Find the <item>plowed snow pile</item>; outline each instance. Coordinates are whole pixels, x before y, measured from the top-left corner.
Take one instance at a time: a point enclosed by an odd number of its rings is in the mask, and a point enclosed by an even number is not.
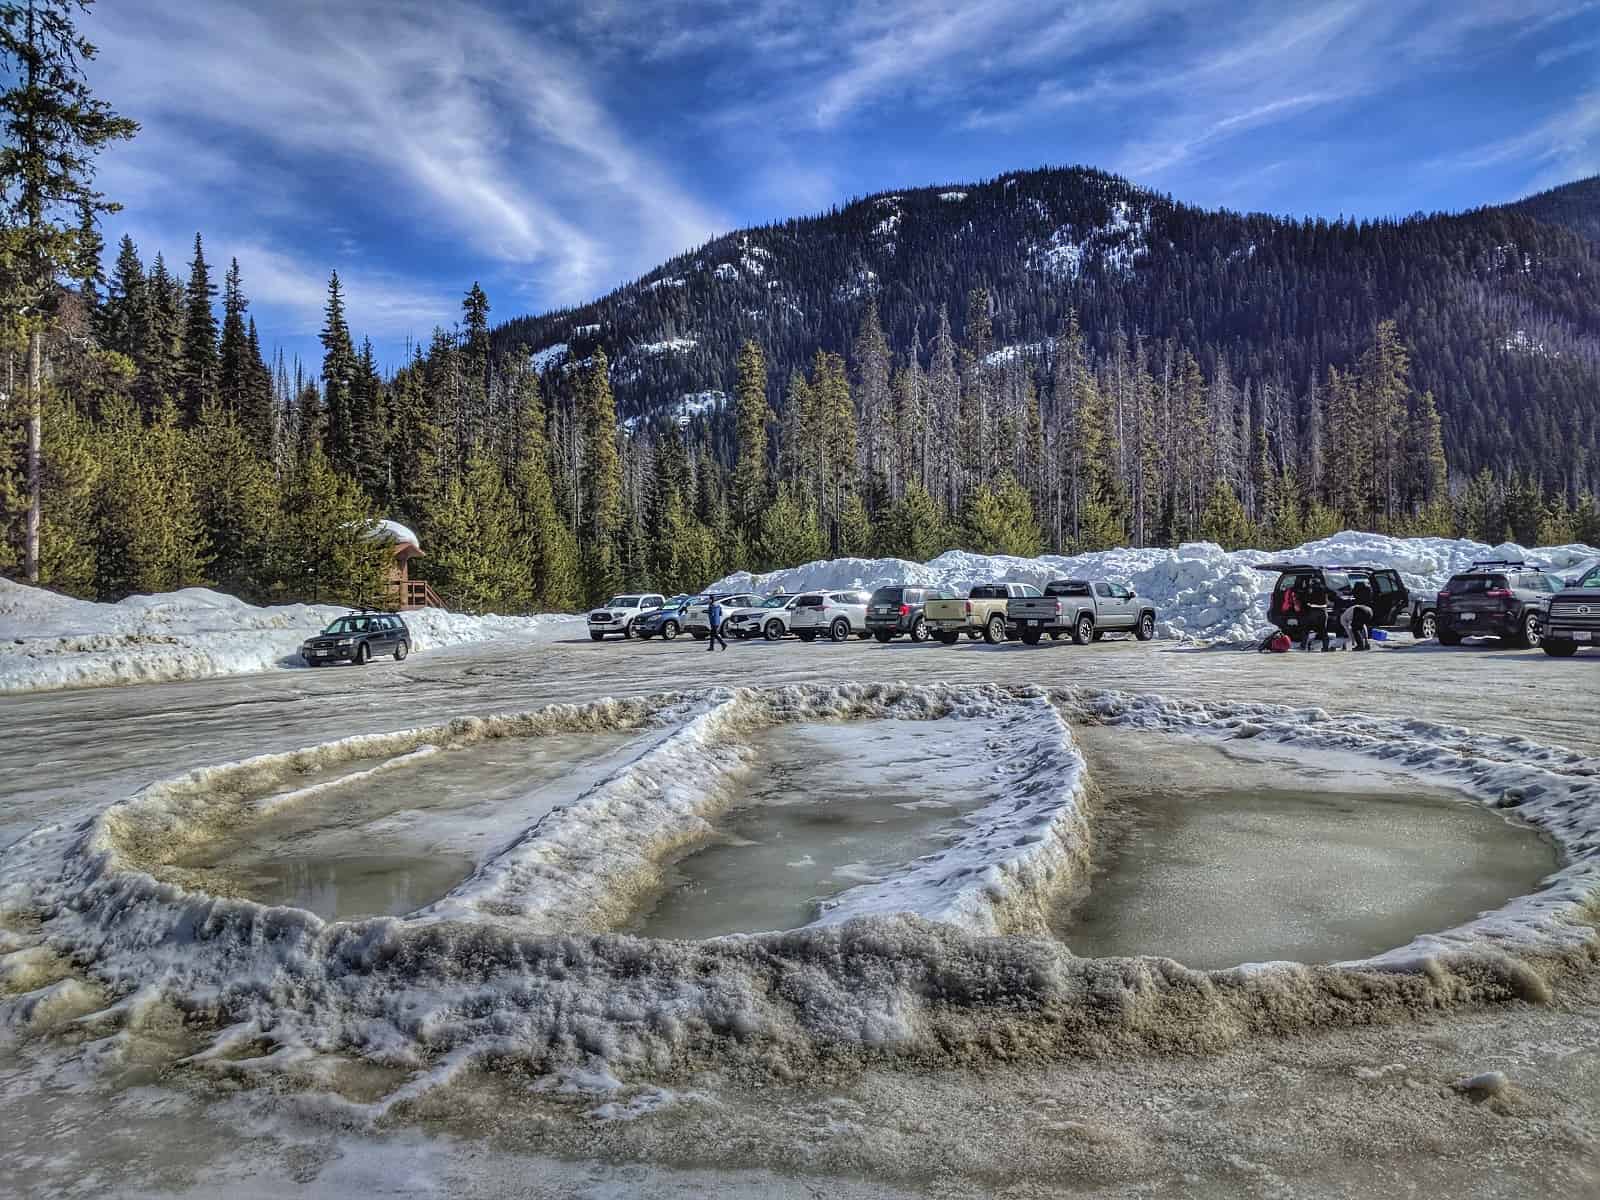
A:
[[[1253,569],[1255,564],[1287,560],[1323,565],[1376,565],[1397,567],[1414,595],[1436,592],[1450,575],[1477,559],[1526,560],[1570,573],[1594,564],[1600,551],[1585,545],[1525,549],[1510,542],[1494,547],[1470,540],[1434,538],[1396,538],[1378,534],[1347,531],[1282,551],[1241,550],[1228,553],[1213,543],[1186,543],[1176,548],[1113,549],[1067,557],[1049,555],[1028,559],[950,551],[924,564],[896,558],[822,560],[761,575],[735,573],[710,586],[711,591],[793,592],[827,588],[872,588],[887,584],[950,588],[963,596],[974,584],[1005,581],[1045,584],[1054,579],[1081,578],[1128,583],[1158,607],[1158,636],[1209,642],[1254,642],[1265,627],[1265,601],[1276,577]]]
[[[228,595],[201,588],[129,598],[112,605],[79,600],[0,578],[0,692],[201,678],[304,665],[297,652],[301,643],[347,609],[326,605],[253,606]],[[556,614],[525,617],[472,616],[425,608],[404,615],[418,651],[501,638],[525,640],[557,636],[576,627],[577,618]]]
[[[1398,1021],[1460,1005],[1543,998],[1567,974],[1593,966],[1600,883],[1600,762],[1526,742],[1448,727],[1250,704],[1206,704],[1111,693],[961,686],[848,685],[705,692],[566,706],[373,736],[212,768],[154,785],[76,828],[44,828],[0,854],[0,1036],[33,1037],[68,1023],[136,1031],[155,1012],[210,1041],[186,1062],[242,1075],[294,1072],[316,1087],[320,1060],[357,1058],[408,1074],[406,1083],[360,1111],[375,1117],[479,1062],[658,1079],[713,1064],[792,1077],[818,1064],[901,1063],[918,1067],[1163,1050],[1206,1052],[1251,1037],[1332,1024]],[[1083,761],[1064,718],[1218,739],[1250,739],[1342,750],[1453,788],[1485,806],[1509,810],[1561,847],[1564,865],[1533,894],[1366,960],[1327,965],[1272,962],[1204,972],[1157,958],[1083,959],[1043,934],[1050,898],[1082,879],[1096,817]],[[660,887],[665,863],[711,836],[711,823],[737,798],[753,732],[786,722],[911,721],[983,716],[992,766],[980,806],[959,819],[942,849],[845,893],[811,925],[786,932],[667,942],[617,933]],[[510,829],[470,876],[438,902],[409,915],[327,923],[309,912],[195,891],[170,865],[198,847],[236,837],[261,816],[323,789],[291,786],[308,773],[331,771],[330,788],[394,761],[448,762],[452,748],[587,731],[630,731],[626,758],[525,829]]]

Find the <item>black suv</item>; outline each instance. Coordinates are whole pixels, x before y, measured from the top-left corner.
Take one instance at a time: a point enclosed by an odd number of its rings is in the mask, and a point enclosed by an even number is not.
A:
[[[1365,582],[1372,596],[1373,628],[1397,628],[1410,623],[1409,592],[1396,569],[1373,566],[1325,566],[1291,563],[1267,563],[1256,566],[1261,571],[1277,571],[1279,575],[1268,603],[1268,621],[1298,642],[1306,631],[1300,615],[1284,612],[1284,598],[1292,589],[1303,602],[1315,583],[1321,582],[1329,594],[1328,632],[1335,635],[1339,634],[1341,613],[1355,601],[1355,585]]]
[[[396,661],[404,661],[411,648],[411,633],[398,614],[367,611],[359,611],[337,618],[319,634],[305,641],[301,648],[301,656],[308,665],[313,667],[346,660],[362,666],[377,654],[392,654]]]
[[[880,587],[873,592],[868,601],[865,620],[868,631],[881,643],[886,643],[897,635],[908,634],[914,642],[925,642],[931,635],[924,616],[924,608],[928,600],[959,598],[947,589],[912,587],[894,585]]]
[[[1541,646],[1545,653],[1554,657],[1571,657],[1580,647],[1600,645],[1600,567],[1595,567],[1579,578],[1571,580],[1551,600]]]
[[[1522,561],[1481,561],[1452,576],[1437,596],[1436,618],[1438,642],[1445,646],[1457,646],[1465,636],[1493,636],[1527,648],[1539,647],[1552,599],[1560,589],[1560,579]]]

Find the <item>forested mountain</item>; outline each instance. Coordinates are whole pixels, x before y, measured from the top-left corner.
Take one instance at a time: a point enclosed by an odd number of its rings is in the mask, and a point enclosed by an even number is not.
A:
[[[1411,355],[1413,383],[1437,399],[1450,463],[1457,476],[1521,470],[1571,494],[1600,484],[1600,244],[1588,242],[1600,225],[1600,180],[1584,181],[1507,207],[1379,222],[1304,221],[1195,209],[1100,172],[1075,168],[1022,172],[979,184],[908,190],[866,198],[824,215],[730,233],[587,306],[506,322],[493,335],[498,348],[527,347],[558,384],[602,346],[610,356],[619,412],[633,418],[672,409],[682,396],[728,388],[738,347],[751,338],[766,348],[776,404],[791,371],[808,365],[817,349],[845,355],[871,300],[898,361],[933,337],[941,304],[948,307],[955,338],[964,339],[968,294],[985,290],[993,347],[1023,354],[1042,350],[1075,308],[1090,356],[1107,355],[1117,342],[1171,343],[1194,354],[1208,379],[1219,371],[1269,390],[1282,406],[1284,436],[1292,440],[1309,424],[1308,406],[1330,367],[1352,366],[1382,320],[1393,320]]]

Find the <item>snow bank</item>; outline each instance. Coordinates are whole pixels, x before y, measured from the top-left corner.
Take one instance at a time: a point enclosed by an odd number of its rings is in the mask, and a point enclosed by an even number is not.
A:
[[[0,578],[0,693],[200,678],[303,666],[298,651],[302,642],[348,609],[326,605],[253,606],[228,595],[202,588],[127,598],[113,605],[79,600]],[[526,617],[474,616],[424,608],[405,614],[418,652],[491,639],[543,639],[575,630],[577,618],[553,614]]]
[[[344,741],[199,771],[155,785],[82,825],[44,828],[0,852],[0,1037],[37,1037],[60,1025],[135,1033],[146,1011],[157,1050],[176,1010],[186,1032],[213,1044],[184,1062],[244,1079],[301,1070],[304,1087],[321,1086],[312,1060],[327,1055],[358,1057],[412,1073],[373,1109],[379,1114],[479,1061],[610,1078],[733,1069],[781,1076],[878,1060],[928,1066],[1220,1049],[1245,1038],[1324,1026],[1435,1019],[1442,1008],[1548,998],[1552,982],[1594,967],[1600,882],[1600,760],[1512,738],[1410,720],[1383,720],[1258,704],[1188,702],[1099,691],[855,685],[709,692],[573,705]],[[1198,972],[1166,958],[1082,959],[1046,936],[988,936],[995,928],[1036,932],[1026,912],[1080,880],[1081,845],[1097,815],[1081,804],[1086,778],[1061,716],[1209,738],[1255,738],[1338,749],[1461,788],[1474,801],[1513,813],[1557,842],[1564,864],[1536,893],[1368,960],[1328,965],[1269,963]],[[968,815],[948,852],[911,862],[901,876],[853,891],[822,922],[787,932],[673,942],[615,933],[641,876],[689,845],[729,797],[715,780],[736,770],[747,733],[782,720],[926,719],[999,713],[1010,723],[993,748],[1020,768],[1002,800]],[[609,728],[641,731],[638,756],[507,842],[442,903],[408,916],[329,923],[308,912],[192,891],[164,867],[198,844],[233,837],[280,784],[314,770],[480,741]],[[693,766],[716,750],[705,784],[693,786]]]
[[[1207,642],[1254,642],[1265,627],[1265,602],[1276,577],[1253,569],[1256,564],[1289,559],[1323,565],[1378,565],[1398,568],[1412,593],[1436,592],[1450,575],[1478,558],[1521,559],[1575,575],[1600,558],[1600,550],[1580,544],[1527,550],[1510,542],[1494,547],[1470,540],[1434,538],[1396,538],[1378,534],[1348,531],[1281,551],[1244,550],[1227,552],[1211,542],[1186,543],[1176,548],[1121,548],[1066,557],[1050,555],[1027,559],[951,550],[924,564],[896,558],[823,560],[765,574],[733,573],[704,590],[769,592],[845,588],[869,589],[888,584],[950,588],[963,595],[975,584],[1010,580],[1042,586],[1055,578],[1076,577],[1126,582],[1158,607],[1158,635]]]

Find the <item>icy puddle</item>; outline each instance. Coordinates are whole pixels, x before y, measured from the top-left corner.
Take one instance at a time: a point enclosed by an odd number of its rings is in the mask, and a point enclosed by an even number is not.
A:
[[[667,890],[634,930],[647,936],[684,939],[795,928],[815,920],[826,900],[855,885],[878,881],[914,859],[947,845],[960,817],[992,799],[994,762],[987,744],[994,731],[986,720],[969,717],[932,720],[881,720],[777,726],[752,736],[758,760],[743,785],[745,798],[716,822],[720,841],[677,862],[668,874]]]
[[[1124,729],[1091,727],[1073,729],[1103,804],[1095,825],[1101,845],[1087,890],[1062,909],[1055,931],[1078,956],[1166,955],[1194,968],[1211,969],[1258,961],[1339,962],[1402,946],[1418,933],[1446,929],[1527,892],[1559,865],[1550,841],[1444,789],[1430,788],[1410,776],[1342,756],[1281,748],[1214,744]]]
[[[503,739],[394,760],[382,766],[371,760],[308,774],[290,788],[259,799],[271,811],[233,836],[173,862],[174,875],[188,886],[269,904],[298,906],[329,920],[406,914],[437,900],[472,872],[475,866],[557,806],[569,802],[629,758],[639,734],[586,732]]]

